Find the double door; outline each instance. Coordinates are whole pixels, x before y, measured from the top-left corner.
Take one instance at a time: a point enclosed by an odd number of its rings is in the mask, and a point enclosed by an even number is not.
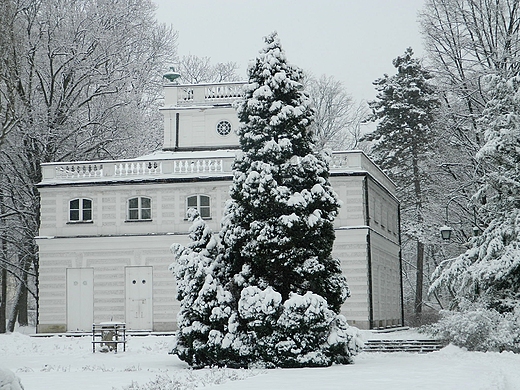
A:
[[[125,316],[126,328],[132,330],[152,330],[152,315],[153,311],[152,292],[152,282],[153,268],[146,266],[131,266],[125,268]],[[94,319],[94,268],[69,268],[66,273],[67,279],[66,302],[67,314],[67,331],[76,331],[91,332]]]

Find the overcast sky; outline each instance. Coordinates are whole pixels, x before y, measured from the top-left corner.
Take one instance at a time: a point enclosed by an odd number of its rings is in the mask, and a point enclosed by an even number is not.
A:
[[[290,62],[317,76],[324,74],[333,76],[342,82],[350,94],[357,100],[372,100],[376,96],[372,82],[386,73],[395,74],[391,61],[411,46],[418,57],[423,55],[422,42],[417,21],[417,15],[425,0],[176,0],[153,0],[159,6],[157,16],[160,22],[170,24],[179,32],[178,47],[179,56],[190,54],[210,57],[213,62],[235,61],[240,67],[240,71],[245,80],[247,65],[264,45],[263,37],[276,29]]]

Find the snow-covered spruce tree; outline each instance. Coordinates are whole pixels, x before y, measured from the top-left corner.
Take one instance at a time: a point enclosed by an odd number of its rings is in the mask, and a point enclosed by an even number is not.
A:
[[[238,366],[257,363],[281,367],[322,366],[337,362],[348,362],[356,349],[348,345],[352,338],[344,317],[337,315],[349,291],[338,260],[331,257],[334,236],[333,222],[340,204],[329,182],[329,173],[326,159],[313,151],[313,136],[309,126],[313,118],[313,110],[300,82],[302,78],[301,70],[287,63],[277,33],[265,37],[266,46],[248,70],[249,82],[245,89],[245,98],[238,104],[238,114],[241,124],[238,132],[242,153],[235,161],[235,173],[221,235],[225,258],[232,276],[229,287],[238,308],[230,320],[228,334],[224,335],[223,345],[239,358]]]
[[[180,302],[180,310],[178,314],[178,319],[179,332],[177,332],[172,352],[194,367],[199,367],[219,365],[221,352],[218,345],[210,341],[212,332],[223,331],[227,325],[231,310],[230,304],[231,296],[222,289],[224,270],[217,254],[217,243],[210,229],[195,209],[188,209],[188,220],[193,222],[189,232],[190,243],[185,247],[179,244],[173,244],[171,250],[176,260],[170,265],[170,269],[175,275],[177,287],[177,298]]]
[[[424,241],[420,233],[423,228],[426,191],[425,185],[427,181],[425,163],[432,146],[434,117],[439,104],[433,85],[429,82],[431,75],[413,55],[412,49],[408,48],[403,55],[392,60],[397,73],[391,76],[385,75],[373,83],[378,93],[376,99],[369,103],[372,113],[371,120],[377,122],[376,130],[363,138],[367,141],[372,141],[371,155],[374,159],[397,184],[398,195],[402,203],[402,213],[404,222],[404,234],[408,235],[415,244],[416,284],[414,311],[418,318],[422,313],[423,291]]]
[[[457,294],[458,302],[468,300],[503,313],[520,309],[520,147],[520,76],[505,79],[498,76],[489,76],[488,81],[490,99],[479,124],[483,129],[486,143],[476,155],[477,162],[486,167],[488,173],[484,176],[482,185],[474,197],[474,201],[478,208],[478,219],[484,221],[485,227],[481,235],[473,238],[470,243],[471,247],[464,253],[456,258],[444,261],[435,272],[431,291],[445,286]]]

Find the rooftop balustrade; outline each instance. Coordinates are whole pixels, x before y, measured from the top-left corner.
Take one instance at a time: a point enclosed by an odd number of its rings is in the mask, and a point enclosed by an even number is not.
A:
[[[164,89],[165,97],[165,107],[174,106],[182,107],[189,106],[205,106],[212,105],[229,104],[239,99],[243,96],[243,88],[246,82],[226,82],[228,83],[198,84],[188,84],[184,85],[178,84],[166,84]]]
[[[208,153],[194,152],[190,153],[166,152],[129,160],[110,160],[62,163],[64,162],[42,164],[42,173],[43,177],[41,185],[65,184],[79,182],[89,183],[94,182],[149,180],[174,178],[191,177],[232,176],[233,170],[233,164],[236,151],[222,151],[221,153],[213,152],[213,156]],[[395,186],[383,172],[361,151],[341,151],[332,153],[332,157],[329,163],[331,174],[338,173],[368,172],[378,181],[392,191],[395,191]]]

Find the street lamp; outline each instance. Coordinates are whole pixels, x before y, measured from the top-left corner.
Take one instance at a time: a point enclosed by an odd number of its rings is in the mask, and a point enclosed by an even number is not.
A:
[[[457,195],[448,200],[446,204],[445,209],[446,216],[445,217],[445,225],[439,228],[441,235],[441,236],[444,241],[448,241],[451,239],[451,235],[453,230],[450,226],[448,226],[449,222],[448,211],[449,204],[454,200],[461,197],[466,197],[463,195]]]
[[[446,212],[445,220],[445,224],[441,227],[439,229],[441,236],[444,241],[450,241],[453,230],[449,225],[448,208],[450,203],[454,200],[461,197],[466,197],[463,195],[458,195],[449,199],[445,207],[445,214]],[[472,230],[474,237],[478,236],[481,231],[479,227],[477,227],[476,218],[476,212],[475,208],[473,209],[474,215],[474,226]]]
[[[452,228],[446,225],[443,226],[439,228],[440,231],[442,239],[446,241],[449,241],[451,237],[451,234],[453,230]]]

